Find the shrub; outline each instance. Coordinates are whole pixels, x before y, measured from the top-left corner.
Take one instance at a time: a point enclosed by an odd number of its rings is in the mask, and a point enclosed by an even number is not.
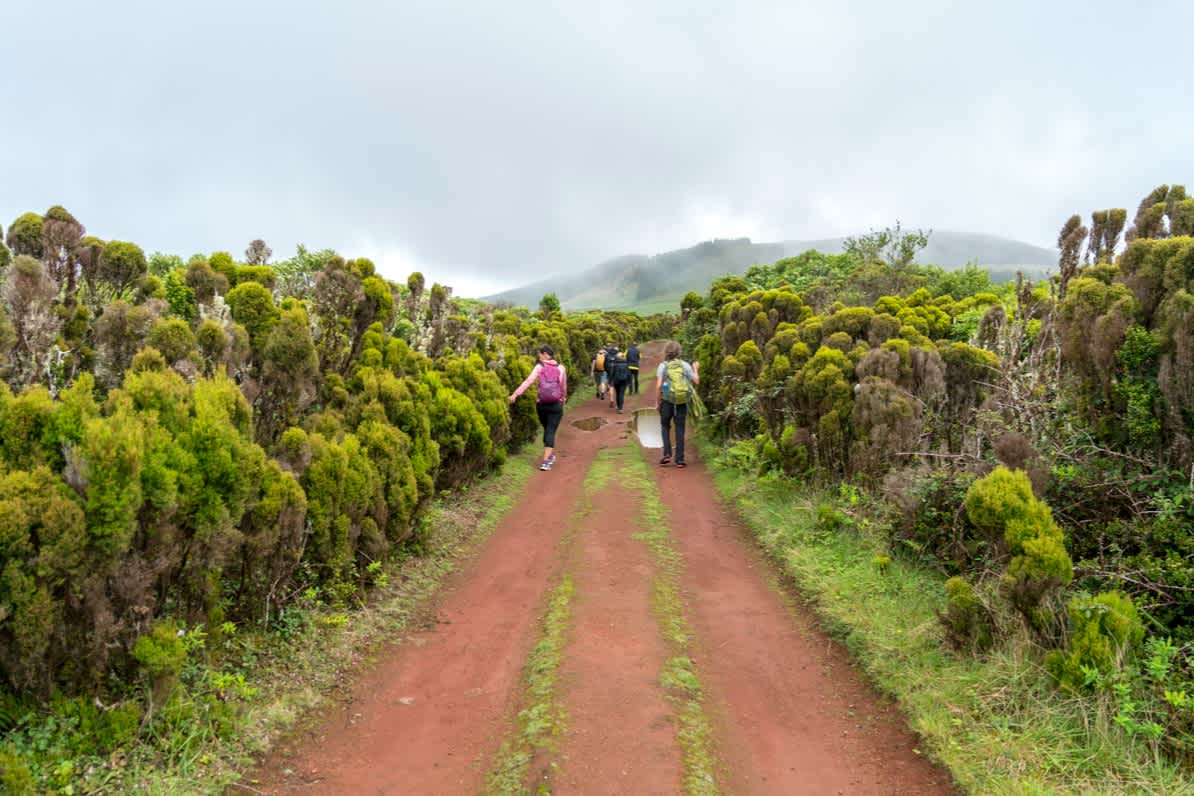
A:
[[[266,336],[277,320],[278,313],[269,290],[257,282],[245,282],[230,290],[225,297],[234,320],[245,327],[249,334],[254,349],[259,348],[264,342]]]
[[[1062,687],[1072,690],[1082,690],[1094,684],[1097,675],[1109,675],[1121,670],[1128,658],[1133,655],[1143,640],[1144,630],[1136,608],[1130,597],[1119,591],[1109,591],[1094,596],[1084,593],[1074,595],[1067,604],[1070,624],[1070,637],[1067,649],[1050,651],[1045,660],[1046,667]]]
[[[148,680],[150,689],[151,706],[158,707],[165,704],[176,683],[187,654],[186,648],[181,637],[182,631],[173,620],[163,620],[154,624],[150,632],[138,638],[133,647],[132,656],[141,666]]]
[[[945,630],[947,642],[955,649],[976,652],[983,652],[990,648],[994,639],[992,618],[980,599],[974,587],[962,577],[954,576],[945,582],[946,608],[937,614]]]
[[[158,349],[168,362],[172,363],[186,358],[195,347],[195,338],[187,322],[178,318],[159,320],[150,331],[148,338],[148,343]]]
[[[1061,529],[1054,522],[1049,507],[1034,497],[1029,479],[1023,471],[1012,471],[1002,466],[970,486],[965,499],[965,506],[970,520],[980,528],[992,531],[1001,531],[1011,559],[1004,577],[1004,584],[1011,602],[1033,626],[1040,627],[1046,618],[1039,611],[1044,597],[1071,582],[1073,575],[1072,562],[1065,548]]]

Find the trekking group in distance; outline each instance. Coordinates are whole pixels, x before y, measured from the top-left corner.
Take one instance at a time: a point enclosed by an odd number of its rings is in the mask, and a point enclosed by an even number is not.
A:
[[[686,468],[684,436],[690,404],[698,417],[701,412],[701,403],[695,388],[699,383],[699,362],[691,363],[680,358],[681,348],[676,341],[668,341],[664,348],[664,359],[656,369],[655,402],[660,414],[663,448],[660,465],[667,466],[673,462],[672,426],[675,428],[674,463],[677,468]],[[537,385],[536,413],[543,428],[543,457],[538,469],[549,472],[556,462],[555,437],[568,396],[566,368],[556,360],[551,345],[543,344],[538,349],[538,362],[521,385],[507,397],[511,405],[533,384]],[[594,382],[597,400],[608,398],[610,407],[623,414],[625,394],[638,394],[641,356],[637,341],[622,351],[611,341],[597,351],[590,363],[590,375]]]

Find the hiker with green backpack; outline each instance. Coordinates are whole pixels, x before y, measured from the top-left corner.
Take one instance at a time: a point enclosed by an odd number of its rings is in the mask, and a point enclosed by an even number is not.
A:
[[[699,385],[699,363],[692,364],[680,359],[681,347],[676,341],[669,341],[665,346],[663,362],[659,365],[656,375],[656,401],[659,408],[662,429],[663,453],[660,464],[665,466],[671,463],[673,447],[670,433],[673,419],[675,423],[675,465],[679,468],[686,467],[684,438],[686,420],[689,406],[695,398],[695,385]]]

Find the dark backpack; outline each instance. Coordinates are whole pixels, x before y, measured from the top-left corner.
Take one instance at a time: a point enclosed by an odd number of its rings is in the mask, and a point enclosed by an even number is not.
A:
[[[610,376],[612,383],[617,384],[625,383],[629,381],[629,368],[628,363],[624,360],[615,360],[612,364],[610,372]]]
[[[560,366],[558,364],[544,363],[541,368],[538,380],[538,395],[537,402],[542,403],[557,403],[563,400],[563,391]]]

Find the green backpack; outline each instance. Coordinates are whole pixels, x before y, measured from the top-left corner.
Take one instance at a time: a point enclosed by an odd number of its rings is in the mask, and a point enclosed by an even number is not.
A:
[[[691,385],[685,374],[682,362],[678,359],[674,359],[667,362],[665,366],[664,399],[673,404],[678,405],[688,403],[691,391]]]

